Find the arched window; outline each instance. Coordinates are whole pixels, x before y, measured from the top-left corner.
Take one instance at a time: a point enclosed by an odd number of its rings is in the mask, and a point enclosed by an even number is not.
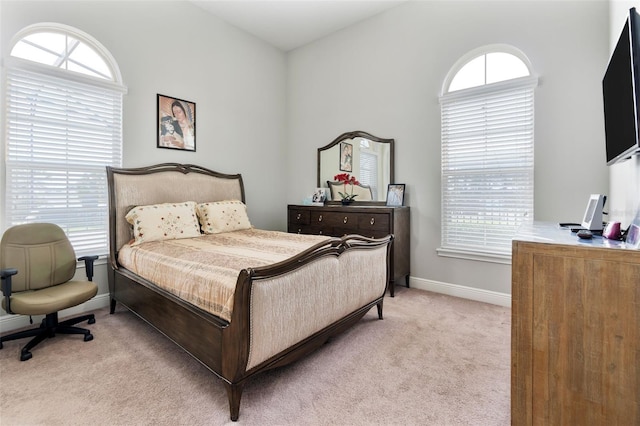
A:
[[[453,66],[445,80],[441,97],[442,212],[441,247],[437,252],[442,255],[488,260],[508,263],[511,252],[511,240],[516,230],[522,223],[533,219],[534,148],[534,90],[537,80],[525,55],[513,47],[504,45],[491,45],[469,52]]]
[[[117,81],[114,75],[115,63],[110,56],[97,42],[90,39],[86,35],[76,34],[76,30],[57,25],[53,25],[48,28],[42,25],[29,28],[13,47],[10,56],[31,61],[112,81]]]
[[[51,222],[63,227],[78,254],[107,254],[107,232],[108,222],[106,177],[105,166],[122,166],[122,95],[126,93],[117,64],[109,52],[92,37],[74,28],[58,24],[45,23],[27,27],[16,35],[7,61],[6,100],[6,147],[5,227],[28,222]]]

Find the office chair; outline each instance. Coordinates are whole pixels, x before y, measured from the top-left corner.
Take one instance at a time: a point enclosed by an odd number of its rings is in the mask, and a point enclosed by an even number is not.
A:
[[[97,294],[98,286],[92,282],[94,262],[99,256],[85,256],[77,260],[84,260],[88,281],[72,280],[76,270],[75,253],[64,231],[58,225],[46,223],[32,223],[14,226],[6,230],[0,241],[0,267],[1,289],[3,294],[2,307],[8,314],[29,315],[46,315],[39,327],[0,337],[0,349],[2,349],[2,342],[36,336],[21,349],[21,361],[29,360],[32,356],[30,350],[46,338],[54,337],[56,333],[65,334],[84,334],[84,341],[93,340],[93,336],[88,329],[73,326],[86,320],[90,324],[96,323],[94,315],[90,314],[58,322],[58,311],[86,302]]]

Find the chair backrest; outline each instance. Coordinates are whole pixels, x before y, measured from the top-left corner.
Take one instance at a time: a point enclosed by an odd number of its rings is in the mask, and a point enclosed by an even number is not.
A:
[[[359,195],[354,199],[357,201],[372,201],[372,191],[370,186],[366,185],[353,185],[353,189],[349,183],[346,189],[346,193],[351,194],[352,189],[354,195]],[[327,181],[328,186],[330,190],[331,200],[336,201],[342,198],[339,194],[339,192],[345,193],[345,186],[343,182],[337,182]]]
[[[58,225],[47,223],[32,223],[30,224],[16,225],[6,230],[0,241],[0,268],[14,268],[18,270],[18,274],[12,277],[12,291],[18,292],[29,290],[35,290],[64,283],[72,279],[75,273],[76,267],[75,253],[65,233]]]

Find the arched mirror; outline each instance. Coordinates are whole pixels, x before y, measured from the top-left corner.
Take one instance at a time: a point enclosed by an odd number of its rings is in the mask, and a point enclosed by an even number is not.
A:
[[[317,184],[318,188],[329,188],[328,182],[333,182],[336,175],[346,173],[356,178],[364,188],[370,187],[371,196],[356,198],[356,203],[385,204],[388,185],[394,181],[394,139],[383,139],[362,131],[354,131],[342,134],[329,144],[318,149]],[[331,199],[331,190],[327,189],[329,203],[338,202],[336,198]]]

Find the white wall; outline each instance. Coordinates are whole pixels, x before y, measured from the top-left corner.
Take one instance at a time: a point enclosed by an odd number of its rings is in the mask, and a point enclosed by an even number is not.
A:
[[[42,21],[62,22],[87,32],[104,44],[118,61],[129,92],[125,97],[124,144],[125,166],[138,166],[169,161],[196,163],[223,172],[244,174],[250,218],[257,227],[285,230],[287,203],[297,203],[316,186],[316,150],[346,131],[361,130],[396,139],[396,182],[407,184],[407,203],[412,207],[412,275],[414,282],[445,283],[510,294],[510,266],[437,257],[436,250],[440,241],[440,120],[438,98],[444,78],[455,61],[467,52],[484,44],[509,43],[526,52],[541,80],[536,93],[536,220],[576,221],[581,218],[589,193],[608,191],[608,170],[604,165],[604,137],[600,83],[609,53],[608,3],[604,1],[424,1],[408,3],[286,54],[206,13],[187,2],[149,1],[69,1],[41,2],[1,0],[0,5],[0,54],[6,56],[12,35],[25,26]],[[156,149],[155,104],[157,92],[197,102],[197,153]],[[286,181],[287,191],[275,191]]]
[[[231,26],[186,1],[70,1],[40,2],[3,0],[0,4],[2,56],[7,55],[13,34],[27,25],[45,21],[59,22],[81,29],[96,38],[111,52],[120,66],[124,81],[129,90],[124,99],[124,166],[140,166],[169,161],[195,163],[224,173],[242,173],[245,181],[250,218],[258,225],[268,227],[280,224],[285,212],[283,194],[272,190],[285,179],[285,57],[284,53],[248,34]],[[197,102],[197,153],[156,148],[156,97],[158,93]]]
[[[405,4],[290,53],[288,64],[288,152],[299,161],[289,163],[289,180],[293,182],[287,201],[296,203],[315,186],[314,167],[317,149],[345,131],[363,130],[382,137],[396,139],[396,182],[407,184],[407,201],[411,208],[411,275],[416,285],[445,283],[510,294],[511,266],[439,257],[435,251],[440,243],[440,112],[438,99],[444,79],[453,64],[468,51],[487,44],[506,43],[521,49],[529,58],[541,81],[536,91],[535,162],[535,216],[536,220],[573,222],[581,220],[590,193],[607,193],[609,177],[605,162],[601,91],[601,80],[608,58],[608,6],[606,1],[468,1],[420,1]]]
[[[286,58],[284,53],[262,41],[210,15],[188,2],[182,1],[82,1],[4,1],[0,1],[0,53],[2,58],[9,54],[13,35],[26,26],[40,22],[57,22],[75,27],[93,36],[107,48],[118,62],[128,94],[124,96],[124,167],[135,167],[164,162],[192,163],[225,173],[241,173],[244,179],[249,216],[255,226],[271,229],[282,227],[286,216],[285,195],[272,189],[280,187],[286,176],[285,124]],[[156,148],[156,97],[158,93],[196,102],[197,151],[193,153]],[[96,271],[96,281],[100,283],[100,293],[107,293],[106,267],[102,264]],[[0,191],[4,191],[4,183],[0,181]],[[4,136],[0,148],[4,149]]]
[[[640,205],[640,156],[637,155],[628,160],[610,167],[610,185],[611,203],[609,206],[610,220],[616,220],[621,222],[623,228],[627,228],[634,217]],[[610,28],[609,55],[613,50],[617,42],[631,7],[635,7],[640,11],[640,1],[626,1],[616,0],[610,2]]]

